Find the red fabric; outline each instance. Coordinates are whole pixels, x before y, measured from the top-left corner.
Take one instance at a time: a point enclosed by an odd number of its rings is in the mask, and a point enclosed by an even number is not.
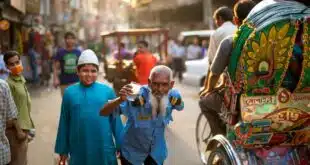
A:
[[[39,32],[35,32],[34,38],[34,42],[36,46],[35,48],[38,53],[41,54],[42,52],[42,47],[43,43],[41,42],[43,42],[42,37]]]
[[[133,60],[136,66],[136,71],[138,82],[139,84],[144,85],[148,83],[148,80],[151,69],[156,65],[157,61],[157,59],[151,54],[147,52],[143,53],[139,53],[135,56]]]

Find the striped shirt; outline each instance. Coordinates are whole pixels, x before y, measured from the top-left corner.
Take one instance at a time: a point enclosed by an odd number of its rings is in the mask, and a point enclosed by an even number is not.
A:
[[[6,126],[6,122],[9,120],[16,119],[17,117],[17,111],[16,106],[13,99],[8,85],[5,81],[0,79],[0,165],[5,165],[9,163],[11,159],[10,147],[9,142],[5,134]]]

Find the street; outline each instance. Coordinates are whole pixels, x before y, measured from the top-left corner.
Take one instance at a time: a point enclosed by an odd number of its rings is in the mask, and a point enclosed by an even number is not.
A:
[[[29,144],[29,165],[55,165],[54,159],[57,156],[53,153],[60,112],[61,97],[60,96],[60,90],[45,87],[35,88],[30,86],[30,90],[32,98],[32,116],[36,126],[36,139]],[[199,165],[200,161],[197,152],[195,137],[195,128],[196,120],[200,111],[197,104],[198,98],[197,94],[198,88],[177,84],[175,87],[179,89],[184,97],[185,105],[185,110],[180,112],[174,111],[174,121],[167,127],[166,136],[168,147],[168,158],[165,163],[165,165]]]

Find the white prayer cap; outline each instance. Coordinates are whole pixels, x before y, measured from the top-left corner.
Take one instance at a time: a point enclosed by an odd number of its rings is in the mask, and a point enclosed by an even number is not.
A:
[[[89,49],[85,50],[84,50],[78,60],[78,67],[79,65],[88,64],[93,64],[99,66],[99,62],[97,57],[94,51],[93,51]]]

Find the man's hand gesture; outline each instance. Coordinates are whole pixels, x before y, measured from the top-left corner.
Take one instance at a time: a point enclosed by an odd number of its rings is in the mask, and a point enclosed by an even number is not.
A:
[[[133,94],[132,87],[129,83],[128,85],[126,85],[123,87],[122,88],[119,93],[120,97],[121,100],[124,101],[128,98],[126,97],[129,96]]]
[[[204,97],[208,95],[209,95],[210,91],[206,88],[204,87],[199,93],[200,98],[201,97]]]

